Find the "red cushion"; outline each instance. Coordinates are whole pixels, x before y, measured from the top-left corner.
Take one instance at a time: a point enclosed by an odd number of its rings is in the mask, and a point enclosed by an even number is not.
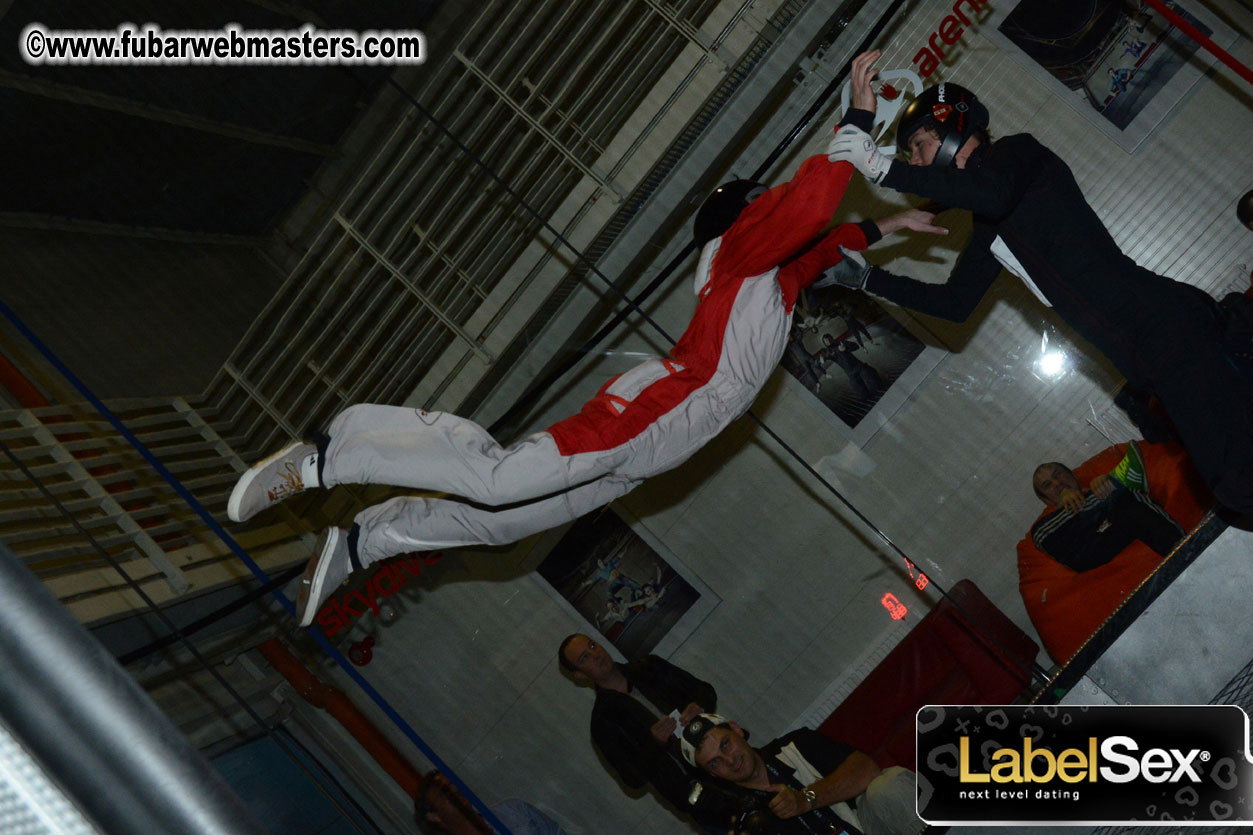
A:
[[[994,606],[970,580],[959,581],[949,591],[950,598],[939,602],[819,727],[820,732],[865,752],[883,767],[898,765],[915,769],[915,713],[925,704],[998,704],[1012,701],[1029,681],[1029,668],[1039,650],[1035,642]]]
[[[1020,592],[1029,615],[1051,657],[1059,663],[1067,662],[1115,609],[1160,563],[1160,556],[1138,540],[1104,566],[1080,573],[1061,565],[1037,548],[1029,533],[1017,545]],[[1151,444],[1140,442],[1150,485],[1150,494],[1185,530],[1194,527],[1214,503],[1180,445],[1175,443]],[[1122,459],[1127,445],[1121,444],[1101,452],[1073,470],[1084,487],[1097,475],[1110,472]],[[1051,505],[1040,516],[1054,511]]]

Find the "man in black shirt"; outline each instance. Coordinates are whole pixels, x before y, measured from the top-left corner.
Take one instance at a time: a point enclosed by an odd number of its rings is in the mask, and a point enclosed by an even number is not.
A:
[[[798,729],[757,749],[748,745],[746,732],[738,725],[716,714],[702,714],[688,723],[683,732],[683,752],[688,761],[736,788],[745,809],[756,807],[759,814],[754,830],[787,835],[818,832],[857,835],[914,835],[926,827],[915,813],[916,784],[912,772],[899,767],[883,770],[867,755],[810,729]]]
[[[1024,281],[1076,331],[1110,359],[1133,387],[1154,393],[1166,409],[1194,463],[1219,501],[1238,513],[1253,513],[1253,386],[1232,361],[1227,336],[1227,311],[1201,290],[1141,268],[1119,248],[1085,198],[1066,162],[1027,133],[990,142],[986,131],[988,112],[971,92],[949,82],[926,90],[902,113],[896,140],[911,157],[908,165],[880,155],[868,134],[876,104],[870,84],[878,51],[867,52],[853,60],[852,106],[829,150],[833,161],[849,161],[873,183],[973,212],[973,234],[946,284],[924,283],[864,264],[859,270],[850,266],[838,280],[916,311],[963,322],[975,308],[1003,266]]]
[[[602,646],[583,633],[566,637],[559,649],[558,660],[576,681],[591,682],[597,694],[591,717],[592,742],[628,788],[639,790],[649,785],[681,812],[689,813],[700,824],[724,829],[732,811],[723,806],[718,792],[693,792],[705,777],[685,761],[680,752],[676,729],[704,711],[716,709],[717,695],[712,685],[654,655],[619,665]]]

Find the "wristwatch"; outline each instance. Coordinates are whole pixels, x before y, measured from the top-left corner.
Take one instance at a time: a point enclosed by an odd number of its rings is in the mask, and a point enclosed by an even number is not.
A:
[[[813,788],[805,788],[803,791],[803,795],[811,810],[817,807],[817,794]]]

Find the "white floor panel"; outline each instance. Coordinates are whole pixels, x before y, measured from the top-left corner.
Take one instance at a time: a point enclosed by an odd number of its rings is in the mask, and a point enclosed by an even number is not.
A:
[[[1249,662],[1253,649],[1253,612],[1244,582],[1253,553],[1253,533],[1228,528],[1159,597],[1093,665],[1087,675],[1120,704],[1206,704]]]

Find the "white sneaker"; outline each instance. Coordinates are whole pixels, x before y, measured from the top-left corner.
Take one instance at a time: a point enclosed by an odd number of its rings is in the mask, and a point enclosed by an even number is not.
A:
[[[352,570],[348,547],[348,532],[340,528],[332,527],[323,531],[315,546],[315,553],[308,563],[300,581],[296,612],[301,627],[309,626],[325,600],[351,574]]]
[[[227,514],[233,522],[242,522],[308,488],[320,486],[317,482],[317,449],[314,445],[297,441],[251,467],[240,477],[228,501]]]

